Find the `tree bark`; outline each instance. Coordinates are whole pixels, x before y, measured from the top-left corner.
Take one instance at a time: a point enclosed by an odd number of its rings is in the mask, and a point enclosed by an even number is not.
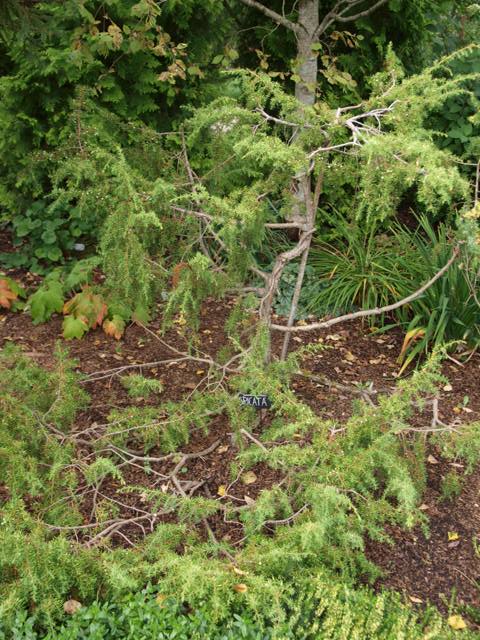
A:
[[[300,79],[295,86],[295,95],[299,102],[307,106],[311,106],[315,104],[316,98],[316,89],[318,69],[318,52],[312,51],[312,47],[318,39],[316,33],[319,26],[319,0],[300,0],[298,10],[299,12],[297,24],[301,27],[297,33],[297,74]]]

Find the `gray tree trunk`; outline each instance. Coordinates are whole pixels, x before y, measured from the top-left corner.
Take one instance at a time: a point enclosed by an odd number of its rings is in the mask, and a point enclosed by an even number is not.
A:
[[[319,0],[300,0],[299,5],[299,14],[297,23],[300,28],[296,34],[297,40],[297,74],[300,78],[295,87],[295,95],[300,102],[307,106],[312,106],[316,100],[316,89],[318,69],[318,52],[312,51],[312,47],[315,43],[317,39],[316,32],[319,26]]]

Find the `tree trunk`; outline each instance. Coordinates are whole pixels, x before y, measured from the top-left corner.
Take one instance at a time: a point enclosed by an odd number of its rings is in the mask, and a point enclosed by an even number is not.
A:
[[[300,29],[297,35],[297,74],[300,79],[296,84],[295,89],[295,96],[301,103],[307,106],[311,106],[315,104],[316,96],[316,88],[318,68],[318,52],[312,51],[312,47],[315,43],[315,33],[319,25],[319,0],[300,0],[298,22]]]

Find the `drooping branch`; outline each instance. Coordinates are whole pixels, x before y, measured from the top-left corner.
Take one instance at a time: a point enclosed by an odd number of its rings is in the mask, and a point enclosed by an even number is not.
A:
[[[270,18],[278,24],[283,26],[295,33],[299,33],[301,29],[300,29],[299,25],[295,23],[278,13],[270,9],[262,4],[256,0],[240,0],[242,3],[251,8],[255,8],[266,16]]]
[[[424,293],[438,280],[445,274],[459,255],[460,251],[459,246],[456,246],[448,262],[426,283],[419,289],[405,298],[395,303],[379,308],[358,311],[333,318],[326,321],[292,327],[282,325],[272,324],[269,326],[273,329],[284,332],[305,332],[327,328],[339,323],[388,313],[408,304],[419,298]]]

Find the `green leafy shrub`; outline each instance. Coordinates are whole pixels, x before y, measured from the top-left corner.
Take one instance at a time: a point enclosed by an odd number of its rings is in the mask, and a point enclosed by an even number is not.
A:
[[[297,308],[296,319],[304,319],[313,309],[317,310],[321,307],[311,301],[318,300],[319,292],[324,284],[318,280],[318,274],[312,265],[307,265],[305,271],[305,278]],[[290,263],[283,271],[274,305],[275,313],[281,316],[288,316],[290,309],[298,273],[299,265],[295,263]]]
[[[80,216],[78,211],[73,208],[65,214],[55,203],[49,206],[45,200],[37,200],[27,210],[10,217],[13,233],[13,243],[16,248],[15,253],[0,253],[0,263],[7,267],[26,267],[30,270],[39,273],[43,273],[47,269],[65,261],[66,255],[74,251],[74,246],[81,236],[87,235],[91,228],[91,221],[85,219]]]
[[[171,598],[167,598],[151,586],[138,593],[133,593],[117,601],[95,602],[80,609],[72,618],[46,632],[38,630],[37,617],[22,611],[18,613],[13,624],[5,628],[0,621],[0,640],[12,640],[17,637],[32,640],[77,640],[84,637],[90,640],[135,640],[139,638],[174,638],[178,640],[308,640],[397,640],[401,638],[408,640],[446,640],[456,637],[455,632],[448,627],[432,607],[420,613],[402,602],[399,596],[390,593],[374,594],[366,589],[353,589],[318,577],[308,584],[300,583],[279,598],[285,622],[278,624],[267,610],[259,614],[240,602],[232,608],[226,620],[216,621],[207,605],[190,610]],[[474,633],[467,630],[461,635],[467,639],[474,637]]]

